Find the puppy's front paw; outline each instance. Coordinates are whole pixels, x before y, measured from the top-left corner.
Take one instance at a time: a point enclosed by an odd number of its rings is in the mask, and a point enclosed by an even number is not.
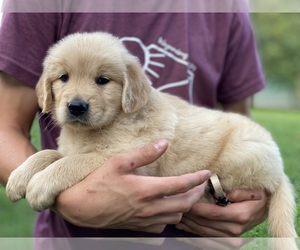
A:
[[[30,181],[29,182],[26,189],[26,198],[30,205],[34,210],[39,212],[48,208],[55,202],[55,199],[59,192],[57,192],[55,186],[52,181],[43,171],[34,175]]]
[[[8,180],[6,187],[6,193],[9,199],[14,202],[20,199],[25,197],[26,189],[28,183],[30,179],[28,175],[25,174],[22,168],[18,168],[12,172]]]

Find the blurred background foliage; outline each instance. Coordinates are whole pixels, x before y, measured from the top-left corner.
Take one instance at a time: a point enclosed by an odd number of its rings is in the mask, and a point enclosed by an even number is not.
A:
[[[268,86],[274,87],[276,85],[280,91],[290,90],[289,95],[290,98],[295,99],[295,105],[290,104],[290,109],[300,109],[300,59],[299,55],[300,47],[300,41],[299,37],[300,31],[300,13],[251,13],[251,18],[256,37],[259,52]]]
[[[265,71],[266,77],[269,81],[278,82],[294,86],[299,84],[300,76],[300,62],[299,58],[300,42],[299,38],[300,32],[300,13],[252,13],[251,16],[254,29],[256,33],[257,43],[261,58]]]

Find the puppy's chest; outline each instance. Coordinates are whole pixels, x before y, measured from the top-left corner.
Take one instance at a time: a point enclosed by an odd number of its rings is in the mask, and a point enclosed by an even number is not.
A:
[[[88,133],[64,133],[63,130],[58,140],[58,146],[59,144],[58,150],[64,155],[83,154],[95,152],[99,152],[109,148],[109,141],[104,137],[99,136],[98,134]]]

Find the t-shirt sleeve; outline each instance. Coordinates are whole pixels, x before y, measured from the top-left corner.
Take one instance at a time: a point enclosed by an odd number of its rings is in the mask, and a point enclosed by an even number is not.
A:
[[[235,13],[233,17],[230,31],[222,76],[219,83],[217,91],[217,98],[220,103],[232,103],[240,101],[256,93],[265,87],[265,81],[262,68],[256,46],[255,39],[251,25],[249,15],[242,13]]]
[[[28,84],[34,88],[42,72],[42,66],[43,60],[46,55],[48,48],[59,39],[60,33],[61,14],[49,13],[40,14],[34,13],[4,13],[2,24],[0,30],[0,70],[5,72]]]

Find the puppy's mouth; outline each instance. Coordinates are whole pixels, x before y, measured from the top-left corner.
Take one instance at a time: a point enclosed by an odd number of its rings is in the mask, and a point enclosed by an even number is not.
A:
[[[90,126],[88,117],[89,109],[89,105],[87,102],[77,99],[74,100],[70,101],[67,105],[67,116],[66,123],[71,124],[69,125],[84,126]]]
[[[87,118],[83,117],[75,117],[69,116],[66,121],[67,124],[75,126],[90,126],[90,124]]]

